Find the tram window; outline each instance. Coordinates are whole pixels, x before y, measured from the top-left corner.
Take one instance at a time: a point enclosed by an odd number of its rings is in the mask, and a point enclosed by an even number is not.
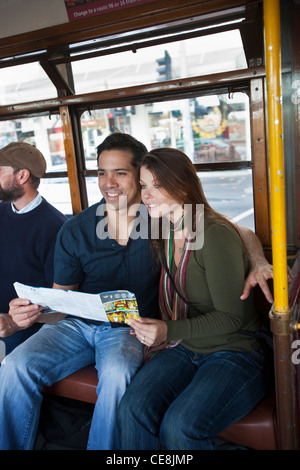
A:
[[[42,196],[50,203],[55,207],[61,212],[66,215],[71,216],[73,212],[72,209],[70,190],[69,180],[67,176],[66,177],[52,178],[46,178],[42,179],[39,187],[39,191]],[[66,165],[59,165],[55,168],[60,171],[67,171]]]
[[[217,211],[224,214],[239,225],[247,227],[255,232],[253,197],[252,169],[245,169],[236,170],[207,172],[198,172],[205,194],[210,205]]]
[[[230,31],[153,46],[112,54],[89,59],[77,60],[72,63],[72,67],[76,93],[83,93],[139,85],[152,82],[228,71],[243,68],[248,68],[244,52],[239,30]]]
[[[62,127],[60,115],[59,114],[47,115],[49,114],[23,118],[7,121],[0,121],[0,148],[12,142],[23,141],[36,146],[43,154],[47,163],[47,172],[53,171],[53,168],[60,164],[65,164],[65,155],[62,131]]]
[[[9,104],[33,101],[44,99],[53,98],[57,96],[57,90],[47,75],[38,63],[31,63],[29,64],[19,65],[11,67],[0,69],[0,104],[1,106]]]
[[[235,93],[231,95],[224,94],[203,96],[196,98],[106,109],[97,109],[84,112],[81,117],[81,130],[84,149],[86,169],[93,170],[97,169],[96,147],[114,130],[128,133],[143,141],[148,149],[167,146],[181,149],[189,156],[194,163],[246,162],[251,161],[251,151],[249,105],[248,96],[244,93]],[[252,184],[252,170],[246,168],[238,170],[223,171],[219,172],[209,171],[199,173],[210,204],[217,210],[227,215],[237,222],[254,229],[254,218]],[[86,179],[89,206],[99,200],[99,194],[95,179],[90,177]]]
[[[81,117],[81,128],[87,169],[96,169],[96,148],[114,129],[131,134],[140,139],[149,148],[169,146],[183,150],[191,159],[195,163],[246,161],[251,161],[251,145],[249,111],[249,99],[245,93],[235,93],[231,95],[224,94],[204,96],[190,99],[114,108],[95,110],[83,113]]]

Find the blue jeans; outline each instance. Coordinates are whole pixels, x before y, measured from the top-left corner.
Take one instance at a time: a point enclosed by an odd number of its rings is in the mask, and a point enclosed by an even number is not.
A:
[[[120,400],[126,389],[132,377],[140,367],[143,359],[143,346],[135,337],[129,334],[129,328],[112,328],[109,323],[100,322],[97,324],[69,317],[53,325],[45,325],[35,334],[6,357],[0,368],[0,450],[28,450],[34,448],[37,431],[42,400],[42,390],[45,385],[50,385],[85,366],[95,363],[97,368],[99,381],[97,389],[98,398],[94,411],[87,448],[109,450],[119,447],[116,429],[116,413]]]
[[[265,389],[263,355],[260,351],[242,352],[221,351],[210,354],[196,354],[180,345],[174,348],[165,349],[149,360],[135,376],[121,401],[118,414],[121,444],[122,450],[213,450],[217,448],[213,440],[222,430],[248,413],[264,397]]]

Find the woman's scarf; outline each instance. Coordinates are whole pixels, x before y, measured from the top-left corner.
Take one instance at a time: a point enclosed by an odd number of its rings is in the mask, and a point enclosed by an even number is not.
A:
[[[187,264],[191,253],[189,240],[186,237],[184,244],[180,261],[173,280],[170,274],[171,268],[172,267],[174,230],[171,227],[169,239],[165,245],[165,250],[161,252],[162,258],[162,265],[159,289],[159,303],[161,319],[165,321],[170,320],[181,320],[187,318],[188,304],[185,285],[186,271]],[[182,340],[180,339],[173,341],[166,341],[157,346],[145,348],[145,361],[149,359],[155,354],[163,349],[177,346]]]

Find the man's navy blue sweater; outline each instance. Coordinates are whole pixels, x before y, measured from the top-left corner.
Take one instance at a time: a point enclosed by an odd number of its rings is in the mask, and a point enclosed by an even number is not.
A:
[[[30,212],[22,214],[17,214],[13,212],[10,203],[0,203],[0,313],[8,313],[8,305],[11,300],[17,296],[13,284],[16,281],[29,285],[40,287],[51,287],[53,282],[53,273],[54,269],[53,262],[56,236],[60,228],[67,218],[63,215],[43,198],[41,204]]]

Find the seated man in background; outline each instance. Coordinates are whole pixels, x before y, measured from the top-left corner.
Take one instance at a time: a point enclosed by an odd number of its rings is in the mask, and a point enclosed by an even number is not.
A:
[[[25,329],[21,329],[14,321],[12,316],[8,315],[9,303],[17,295],[12,284],[16,281],[35,286],[51,287],[53,283],[53,261],[56,236],[60,228],[67,218],[51,205],[39,194],[38,189],[40,179],[46,171],[46,162],[41,152],[32,145],[22,142],[17,142],[8,145],[0,150],[0,275],[0,340],[5,346],[0,349],[0,356],[8,354],[18,345],[34,333],[40,328],[40,324],[36,323]]]

